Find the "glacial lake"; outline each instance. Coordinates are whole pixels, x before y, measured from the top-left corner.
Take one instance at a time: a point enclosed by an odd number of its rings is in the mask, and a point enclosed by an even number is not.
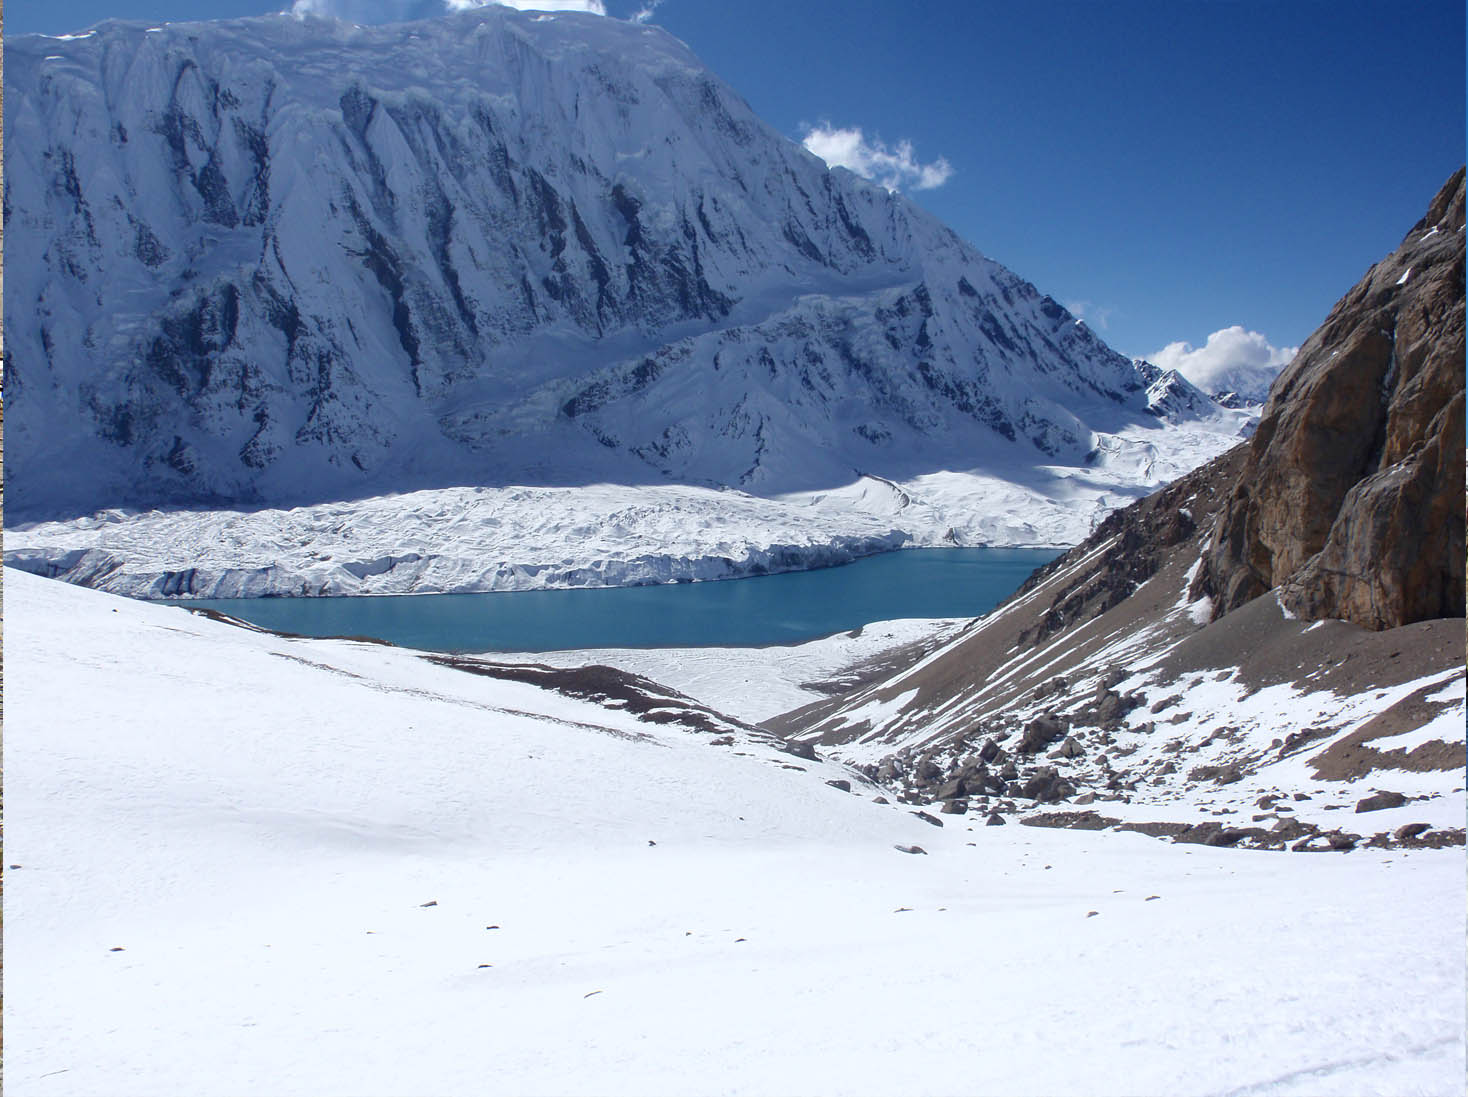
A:
[[[312,636],[366,636],[413,648],[443,651],[540,651],[602,647],[756,646],[799,642],[894,618],[951,618],[983,615],[1016,590],[1032,571],[1060,554],[1056,549],[920,549],[879,554],[843,566],[731,580],[632,587],[441,595],[191,600],[174,604],[212,609],[272,629]]]

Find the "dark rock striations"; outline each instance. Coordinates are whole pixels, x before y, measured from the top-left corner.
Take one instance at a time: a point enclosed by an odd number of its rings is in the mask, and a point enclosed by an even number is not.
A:
[[[1287,609],[1304,619],[1340,618],[1377,631],[1427,619],[1464,615],[1464,171],[1457,171],[1395,253],[1378,264],[1340,301],[1276,382],[1192,592],[1212,596],[1214,619],[1277,586]]]

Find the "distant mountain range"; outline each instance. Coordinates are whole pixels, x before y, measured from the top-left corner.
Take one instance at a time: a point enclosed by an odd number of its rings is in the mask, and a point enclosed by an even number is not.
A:
[[[762,123],[746,104],[664,31],[600,17],[522,13],[493,5],[429,22],[373,28],[292,16],[155,27],[109,21],[82,35],[7,41],[6,368],[8,505],[13,518],[66,517],[114,506],[296,504],[462,485],[679,482],[771,493],[841,487],[867,473],[900,480],[948,468],[1090,467],[1144,447],[1120,435],[1176,423],[1216,421],[1190,464],[1224,449],[1242,423],[1185,381],[1121,357],[1053,300],[961,240],[906,199],[825,164]],[[1117,462],[1113,488],[1155,483],[1152,456]]]

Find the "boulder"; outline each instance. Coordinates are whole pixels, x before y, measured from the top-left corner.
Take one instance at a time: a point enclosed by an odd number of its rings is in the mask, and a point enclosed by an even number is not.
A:
[[[843,779],[832,779],[824,782],[830,786],[844,792],[850,792],[852,787],[850,781]]]
[[[1003,815],[996,811],[990,814],[986,821],[986,826],[1006,825],[1006,821]]]
[[[1016,749],[1022,754],[1035,754],[1066,733],[1066,725],[1053,714],[1047,713],[1035,718],[1025,725],[1022,737]]]
[[[944,775],[943,770],[932,760],[931,755],[925,755],[917,764],[914,770],[914,780],[921,784],[929,784],[941,780]]]
[[[813,745],[809,742],[794,740],[784,742],[780,748],[785,753],[791,756],[807,760],[815,761],[819,760]]]
[[[949,800],[963,795],[965,791],[965,781],[960,778],[954,778],[941,785],[936,793],[937,799]]]
[[[1137,694],[1121,695],[1113,691],[1107,691],[1099,699],[1095,707],[1095,716],[1098,722],[1105,724],[1114,724],[1140,705],[1144,698]]]
[[[1364,798],[1357,803],[1355,809],[1355,813],[1361,813],[1393,808],[1401,806],[1407,802],[1407,796],[1391,791],[1378,791],[1374,795]]]
[[[1020,795],[1042,803],[1050,803],[1057,802],[1075,793],[1075,788],[1059,776],[1054,768],[1046,766],[1037,768],[1021,788]]]
[[[1310,836],[1316,833],[1318,828],[1311,824],[1305,823],[1295,818],[1287,818],[1278,820],[1270,830],[1270,834],[1282,841],[1290,842]]]
[[[1403,841],[1413,839],[1430,829],[1430,824],[1424,823],[1411,823],[1399,827],[1393,834],[1394,840]]]
[[[968,810],[968,800],[960,798],[946,800],[941,809],[941,814],[965,814]]]
[[[1213,780],[1220,784],[1234,783],[1242,779],[1242,773],[1236,765],[1205,765],[1192,768],[1188,774],[1188,779],[1194,781]]]

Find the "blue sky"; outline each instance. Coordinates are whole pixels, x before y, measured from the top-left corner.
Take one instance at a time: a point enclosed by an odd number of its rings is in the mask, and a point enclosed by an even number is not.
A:
[[[774,127],[828,155],[879,172],[986,252],[1078,312],[1119,351],[1140,356],[1180,341],[1200,346],[1217,331],[1217,354],[1253,354],[1299,344],[1371,264],[1396,246],[1447,176],[1463,161],[1465,142],[1464,6],[1460,0],[1373,2],[1290,0],[922,0],[661,0],[561,0],[576,5],[604,3],[609,18],[644,16],[685,41]],[[65,33],[109,16],[155,20],[227,17],[276,11],[284,0],[10,0],[6,32]],[[368,22],[430,13],[446,0],[300,0]]]

